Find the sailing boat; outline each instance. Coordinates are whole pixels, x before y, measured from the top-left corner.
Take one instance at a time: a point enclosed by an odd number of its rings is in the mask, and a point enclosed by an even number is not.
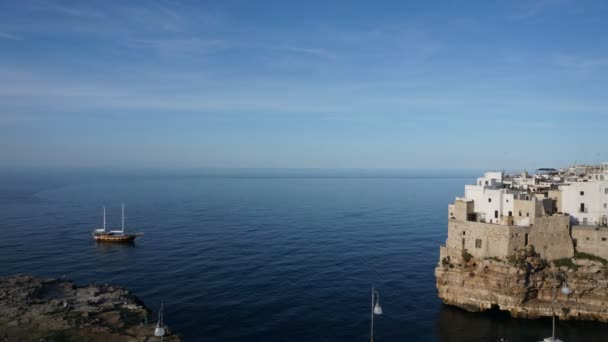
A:
[[[137,236],[143,235],[143,233],[139,233],[129,234],[125,233],[124,218],[124,204],[122,204],[122,225],[121,230],[106,230],[106,220],[105,205],[103,208],[103,229],[95,229],[92,234],[95,241],[104,242],[133,242]]]

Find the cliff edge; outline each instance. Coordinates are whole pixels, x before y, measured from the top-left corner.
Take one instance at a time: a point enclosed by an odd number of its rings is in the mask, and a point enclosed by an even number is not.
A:
[[[489,258],[476,258],[464,251],[461,257],[446,256],[441,259],[435,269],[436,281],[439,296],[445,304],[457,306],[469,311],[483,311],[495,308],[509,312],[513,317],[534,318],[552,315],[552,298],[556,295],[555,312],[560,319],[592,320],[608,322],[608,269],[606,260],[584,253],[575,253],[574,258],[566,258],[555,260],[549,263],[530,247],[516,251],[516,254],[504,260],[495,257]],[[566,295],[559,290],[565,283],[570,290],[570,294]]]
[[[27,275],[0,277],[0,341],[39,341],[156,341],[160,339],[153,337],[155,324],[152,312],[136,297],[124,288],[106,285],[101,286],[95,285],[80,287],[67,280],[44,279]],[[179,341],[179,338],[167,332],[164,341]]]

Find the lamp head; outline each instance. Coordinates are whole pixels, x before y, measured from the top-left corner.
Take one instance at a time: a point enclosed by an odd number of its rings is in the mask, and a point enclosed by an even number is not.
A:
[[[158,326],[155,328],[154,335],[158,337],[164,336],[165,332],[163,327]]]
[[[373,310],[374,314],[378,315],[382,315],[383,313],[383,311],[379,303],[377,301],[376,305],[375,305]]]

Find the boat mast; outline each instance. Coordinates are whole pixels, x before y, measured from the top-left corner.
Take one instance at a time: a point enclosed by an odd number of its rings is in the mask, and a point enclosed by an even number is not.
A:
[[[106,230],[106,219],[105,206],[103,206],[103,229],[105,233]]]
[[[122,205],[122,233],[124,233],[124,202]]]

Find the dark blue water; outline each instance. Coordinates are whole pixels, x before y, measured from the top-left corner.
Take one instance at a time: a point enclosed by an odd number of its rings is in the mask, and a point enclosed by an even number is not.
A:
[[[515,341],[535,341],[550,335],[550,320],[516,320],[500,314],[474,314],[443,306],[437,298],[433,270],[438,258],[439,245],[445,242],[447,204],[463,192],[464,184],[472,181],[478,173],[432,172],[375,173],[371,172],[214,172],[173,175],[160,173],[94,174],[56,173],[4,174],[0,191],[0,274],[28,273],[56,277],[65,275],[79,283],[112,283],[127,286],[153,309],[165,302],[167,323],[188,341],[369,341],[370,288],[373,283],[379,290],[385,315],[375,317],[376,341],[496,341],[500,336]],[[127,205],[127,228],[146,233],[133,246],[94,244],[89,231],[101,224],[100,207],[107,204],[109,226],[119,227],[121,202]],[[604,324],[559,322],[558,333],[566,341],[599,341],[605,339],[608,329]]]

